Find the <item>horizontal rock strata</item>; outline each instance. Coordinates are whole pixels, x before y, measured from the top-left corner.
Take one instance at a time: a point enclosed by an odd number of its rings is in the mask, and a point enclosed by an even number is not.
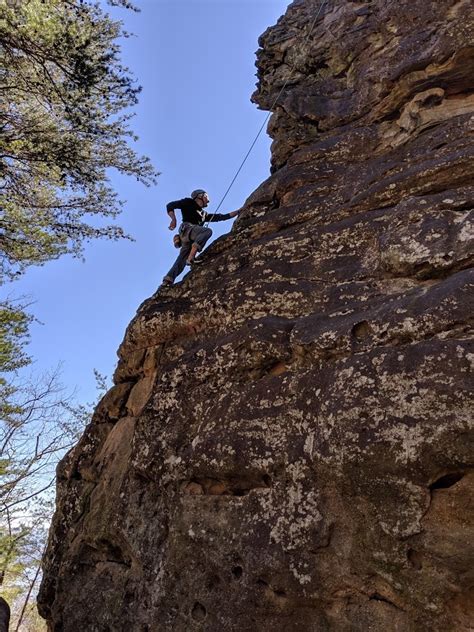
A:
[[[261,37],[258,55],[259,83],[252,100],[268,110],[286,82],[270,120],[272,175],[250,196],[231,233],[217,240],[204,255],[204,264],[176,286],[158,293],[143,303],[124,336],[114,386],[101,403],[77,447],[64,460],[58,472],[58,506],[51,533],[39,603],[52,632],[101,631],[319,632],[336,631],[468,632],[474,620],[474,491],[472,397],[473,229],[474,27],[470,0],[328,1],[310,31],[319,1],[296,0],[281,19]]]

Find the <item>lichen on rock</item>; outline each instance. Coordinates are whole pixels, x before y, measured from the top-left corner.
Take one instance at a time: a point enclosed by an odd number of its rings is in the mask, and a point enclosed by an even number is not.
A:
[[[290,78],[271,115],[272,174],[249,198],[231,234],[216,240],[203,256],[204,263],[179,284],[144,301],[120,345],[114,388],[104,397],[84,435],[58,469],[58,504],[45,557],[39,605],[51,631],[103,630],[120,631],[335,631],[468,632],[474,619],[474,471],[472,401],[473,226],[474,24],[469,0],[329,1],[309,33],[318,1],[295,0],[283,17],[261,37],[258,58],[259,84],[252,100],[266,110]]]

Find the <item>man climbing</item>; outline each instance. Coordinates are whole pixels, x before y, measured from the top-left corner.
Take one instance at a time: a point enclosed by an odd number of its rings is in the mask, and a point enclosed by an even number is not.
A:
[[[173,239],[175,246],[180,248],[180,252],[172,267],[163,279],[162,286],[171,286],[176,278],[182,271],[186,265],[192,266],[201,262],[196,256],[201,251],[212,234],[212,230],[203,224],[210,222],[223,221],[238,216],[239,210],[224,214],[215,213],[211,215],[204,210],[210,202],[207,192],[201,189],[197,189],[191,193],[191,197],[169,202],[166,208],[171,220],[168,230],[175,230],[177,223],[175,210],[180,208],[182,215],[182,221],[177,235]]]

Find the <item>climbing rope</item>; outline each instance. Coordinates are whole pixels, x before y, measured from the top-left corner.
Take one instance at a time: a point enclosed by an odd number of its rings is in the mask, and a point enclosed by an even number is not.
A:
[[[208,225],[212,218],[218,211],[230,191],[240,172],[245,164],[253,149],[270,116],[280,97],[284,91],[287,85],[293,76],[296,69],[294,65],[289,75],[272,104],[259,130],[233,178],[218,205],[216,209],[205,223],[204,226]],[[303,41],[303,44],[307,42],[313,30],[317,20],[328,0],[322,0],[317,13],[314,18],[309,31]]]

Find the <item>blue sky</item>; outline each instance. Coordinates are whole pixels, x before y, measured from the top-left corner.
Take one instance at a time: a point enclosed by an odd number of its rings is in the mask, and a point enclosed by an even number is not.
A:
[[[119,223],[135,238],[135,242],[94,242],[85,249],[85,263],[67,256],[31,270],[9,289],[17,295],[29,295],[35,302],[31,309],[39,321],[31,328],[32,340],[28,350],[35,360],[33,367],[36,372],[47,371],[62,363],[62,383],[70,390],[76,388],[79,401],[92,401],[95,397],[94,368],[110,378],[116,365],[116,352],[126,328],[142,301],[153,294],[178,252],[172,247],[165,206],[168,201],[186,196],[195,188],[205,188],[212,198],[208,211],[215,210],[266,115],[249,102],[255,87],[255,54],[258,36],[285,12],[289,0],[134,0],[142,11],[137,14],[120,9],[109,10],[114,17],[123,20],[126,31],[134,33],[132,38],[122,40],[122,60],[132,70],[143,90],[132,126],[140,138],[136,150],[149,156],[161,174],[156,187],[147,189],[131,179],[112,175],[113,185],[126,205]],[[270,157],[268,136],[263,132],[220,211],[225,212],[239,208],[251,193],[269,174]],[[214,237],[230,230],[232,221],[213,225]]]

